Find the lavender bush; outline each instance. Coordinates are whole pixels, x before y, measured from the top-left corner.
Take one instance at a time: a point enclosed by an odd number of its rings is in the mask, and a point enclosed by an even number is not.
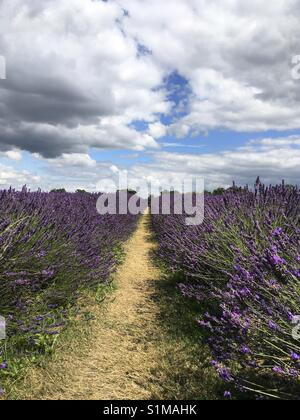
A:
[[[292,333],[294,327],[293,322],[300,313],[300,195],[297,187],[281,185],[267,188],[258,182],[254,190],[233,188],[221,196],[206,196],[205,221],[201,226],[186,227],[183,216],[175,215],[152,215],[152,223],[159,242],[158,254],[168,269],[182,276],[181,291],[186,297],[196,299],[201,303],[204,312],[199,315],[198,325],[203,331],[212,353],[212,362],[222,378],[239,392],[252,393],[259,398],[298,398],[300,394],[300,337]],[[231,388],[226,393],[226,398],[231,396]]]
[[[110,275],[115,269],[121,254],[121,245],[135,228],[137,217],[130,215],[97,215],[96,204],[99,194],[75,193],[44,193],[40,191],[32,193],[25,188],[20,192],[10,190],[0,191],[0,314],[6,318],[8,340],[0,342],[0,380],[15,373],[25,358],[34,358],[37,353],[42,353],[50,349],[55,337],[61,331],[80,292],[89,288],[95,288],[100,284],[107,284],[110,280]]]

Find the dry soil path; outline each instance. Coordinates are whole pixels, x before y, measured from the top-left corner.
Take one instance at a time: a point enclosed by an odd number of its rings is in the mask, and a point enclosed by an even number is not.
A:
[[[23,395],[27,399],[90,399],[94,400],[111,399],[146,399],[151,398],[151,385],[160,363],[159,344],[160,336],[157,332],[157,306],[151,297],[152,292],[151,285],[155,279],[160,279],[160,272],[153,264],[151,260],[151,251],[155,245],[151,240],[148,215],[143,215],[136,231],[126,245],[126,256],[125,260],[117,272],[115,282],[118,288],[104,310],[97,308],[96,319],[91,328],[91,333],[88,338],[89,342],[84,344],[82,350],[79,342],[77,349],[62,349],[57,359],[52,362],[53,366],[46,369],[33,369],[25,382],[25,389],[30,390],[30,395]]]

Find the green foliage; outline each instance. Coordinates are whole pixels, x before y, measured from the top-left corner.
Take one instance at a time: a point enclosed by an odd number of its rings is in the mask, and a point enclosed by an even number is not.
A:
[[[213,195],[222,195],[224,194],[226,190],[223,188],[219,188],[217,189],[216,189],[213,191]]]
[[[76,193],[84,194],[88,194],[90,193],[83,189],[78,189],[77,188]]]
[[[51,193],[66,193],[66,190],[63,188],[58,188],[60,189],[55,189],[51,190]]]

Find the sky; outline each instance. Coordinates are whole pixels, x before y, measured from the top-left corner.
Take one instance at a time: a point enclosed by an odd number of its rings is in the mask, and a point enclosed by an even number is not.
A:
[[[277,183],[284,179],[289,183],[300,183],[300,69],[296,65],[300,50],[300,0],[278,0],[274,3],[261,0],[1,0],[0,5],[0,55],[6,60],[6,79],[0,80],[0,188],[29,186],[33,191],[39,187],[45,190],[62,187],[70,191],[82,188],[92,191],[100,190],[105,180],[127,175],[132,184],[142,179],[158,184],[163,182],[175,185],[192,176],[204,178],[206,188],[229,187],[233,180],[240,185],[253,184],[258,176],[266,183]]]

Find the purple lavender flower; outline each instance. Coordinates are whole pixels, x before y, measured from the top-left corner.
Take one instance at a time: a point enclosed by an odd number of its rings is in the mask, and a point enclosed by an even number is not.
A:
[[[246,355],[250,353],[251,352],[249,348],[250,347],[248,347],[244,345],[244,346],[241,347],[241,353]]]
[[[270,329],[274,331],[277,331],[278,329],[278,327],[276,323],[270,320],[268,324]]]
[[[278,255],[276,254],[272,254],[274,255],[270,255],[270,261],[275,265],[281,265],[285,263],[285,260]]]
[[[293,352],[291,354],[291,359],[294,361],[299,361],[300,359],[300,357],[297,353]]]
[[[224,398],[229,399],[233,398],[232,397],[232,393],[229,391],[225,391],[224,394]]]
[[[273,236],[279,236],[283,233],[283,229],[281,228],[276,228],[272,233]]]
[[[280,374],[284,374],[285,373],[283,369],[279,366],[275,366],[272,368],[273,372]]]
[[[4,361],[0,364],[0,369],[5,370],[3,369],[7,369],[7,363],[8,362]]]

